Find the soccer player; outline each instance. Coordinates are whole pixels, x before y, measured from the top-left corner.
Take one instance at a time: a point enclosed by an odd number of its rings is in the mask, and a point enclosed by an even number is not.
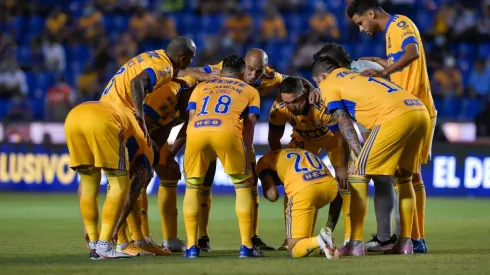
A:
[[[328,259],[338,258],[338,252],[333,242],[331,234],[338,220],[342,206],[342,201],[337,182],[330,174],[326,166],[316,154],[299,148],[290,148],[272,151],[263,156],[257,164],[257,171],[262,184],[264,197],[274,203],[279,197],[276,185],[284,185],[285,192],[288,198],[286,213],[287,218],[286,229],[287,233],[288,249],[292,257],[298,258],[307,256],[317,248],[322,250]],[[311,237],[315,226],[318,210],[328,204],[331,204],[329,214],[332,222],[322,229],[317,237]]]
[[[372,36],[377,32],[383,31],[385,36],[387,60],[375,57],[368,59],[381,64],[384,68],[383,70],[368,70],[362,74],[366,76],[390,77],[391,81],[404,89],[421,100],[428,110],[430,117],[430,125],[431,131],[428,132],[421,154],[421,164],[425,164],[430,160],[432,139],[436,123],[437,114],[431,93],[424,49],[419,31],[416,26],[408,17],[401,15],[390,15],[383,10],[376,0],[354,0],[348,8],[347,13],[354,23],[359,24],[360,31]],[[425,210],[426,194],[421,174],[415,173],[413,179],[413,186],[416,196],[415,216],[412,237],[415,253],[427,253],[427,246],[425,242]]]
[[[401,224],[400,238],[389,252],[395,254],[410,254],[414,252],[410,236],[414,211],[415,195],[411,185],[413,172],[418,172],[420,154],[429,129],[430,119],[426,108],[420,100],[398,86],[382,78],[376,77],[364,77],[353,71],[341,66],[334,60],[329,57],[315,61],[312,71],[315,82],[319,84],[322,96],[328,109],[338,121],[340,130],[352,149],[356,160],[357,179],[350,184],[351,192],[351,214],[352,232],[350,242],[339,250],[339,256],[357,256],[364,255],[363,238],[364,221],[367,208],[367,193],[368,183],[371,178],[378,176],[395,176],[395,181],[399,186],[399,201]],[[353,127],[352,118],[371,131],[368,139],[362,149],[356,132]]]
[[[392,233],[392,218],[393,209],[396,209],[395,214],[397,217],[397,228],[399,228],[399,218],[397,205],[398,201],[391,181],[391,177],[385,177],[383,178],[377,177],[373,180],[377,180],[376,184],[374,200],[375,211],[377,223],[377,234],[373,234],[373,239],[369,241],[365,244],[365,249],[370,252],[383,252],[392,248],[396,241],[396,235]],[[322,49],[313,56],[314,60],[318,60],[322,58],[328,57],[333,59],[341,66],[357,72],[362,72],[370,69],[379,70],[383,70],[382,66],[375,62],[366,60],[360,60],[352,61],[348,52],[340,45],[336,43],[327,43]],[[343,205],[342,210],[344,218],[344,231],[346,241],[350,238],[351,229],[350,222],[350,191],[346,190],[342,190]],[[369,131],[359,124],[357,124],[363,138],[364,143],[369,138]]]
[[[160,179],[160,184],[158,194],[158,208],[160,212],[162,228],[163,243],[162,247],[169,247],[172,252],[181,252],[185,250],[185,244],[177,238],[177,184],[181,177],[180,169],[174,158],[182,146],[177,142],[176,146],[169,147],[167,140],[172,128],[187,121],[187,116],[186,107],[194,86],[197,84],[197,80],[189,76],[176,79],[168,84],[161,87],[146,97],[144,107],[147,124],[150,129],[150,134],[160,149],[159,162],[154,168]],[[186,125],[184,125],[181,130],[185,134]]]
[[[275,71],[268,66],[268,56],[262,49],[253,48],[248,51],[245,56],[245,61],[246,65],[241,77],[242,80],[258,90],[261,96],[269,94],[271,90],[278,88],[282,82],[287,76]],[[199,242],[202,251],[211,251],[207,224],[212,202],[211,189],[215,171],[216,163],[212,163],[203,183],[201,195],[202,203],[202,213],[199,225],[199,233],[200,237]],[[208,80],[213,78],[221,72],[223,61],[215,65],[209,65],[199,68],[189,68],[181,72],[181,75],[189,75],[200,80]],[[259,236],[258,227],[259,211],[259,198],[257,181],[255,181],[253,188],[253,194],[255,203],[254,212],[254,235],[252,239],[254,246],[262,250],[273,250],[275,249],[265,244]],[[315,88],[310,82],[302,78],[304,85],[308,87],[308,90],[316,92],[309,93],[309,99],[312,103],[320,101],[320,97]],[[252,166],[255,167],[256,158],[251,156]],[[255,154],[252,148],[251,154]]]
[[[200,205],[200,188],[202,184],[210,163],[218,158],[223,164],[225,172],[230,176],[234,184],[236,192],[236,211],[240,227],[241,245],[238,257],[256,257],[264,255],[254,248],[251,240],[253,233],[252,225],[254,216],[252,192],[253,179],[249,152],[252,147],[255,122],[260,113],[260,98],[257,90],[238,79],[245,65],[243,58],[236,56],[231,56],[224,59],[221,73],[222,77],[199,84],[192,94],[188,104],[189,120],[187,128],[187,141],[184,156],[184,171],[186,179],[186,190],[183,209],[187,238],[187,249],[184,257],[191,258],[199,257],[200,252],[197,241],[198,216]]]
[[[293,133],[290,141],[288,145],[289,148],[302,148],[318,156],[322,149],[326,150],[335,169],[338,180],[343,181],[343,185],[347,187],[348,169],[348,164],[350,156],[349,148],[338,129],[337,121],[327,112],[326,106],[322,101],[312,104],[308,102],[308,92],[305,88],[300,78],[290,76],[284,80],[280,86],[280,97],[276,100],[271,108],[269,118],[269,132],[268,137],[269,145],[271,150],[277,150],[282,149],[282,145],[280,141],[284,134],[285,124],[288,123],[293,127]],[[286,209],[288,199],[285,195],[284,205]],[[286,240],[281,248],[287,249],[287,242]],[[346,238],[350,238],[350,231],[346,234]]]
[[[170,42],[166,52],[162,50],[146,52],[135,57],[122,66],[106,87],[99,102],[84,103],[73,109],[67,117],[65,124],[65,130],[70,157],[70,166],[80,174],[80,205],[85,227],[90,239],[91,258],[116,258],[128,256],[126,254],[118,252],[111,247],[110,241],[120,215],[130,184],[126,143],[132,136],[136,141],[137,151],[142,150],[149,163],[153,162],[153,153],[143,115],[143,99],[147,93],[169,81],[181,69],[185,69],[190,63],[195,55],[196,48],[193,41],[185,37],[177,37]],[[98,220],[97,197],[101,174],[100,168],[105,170],[111,187],[104,205],[102,216],[102,225],[100,235],[98,231]]]

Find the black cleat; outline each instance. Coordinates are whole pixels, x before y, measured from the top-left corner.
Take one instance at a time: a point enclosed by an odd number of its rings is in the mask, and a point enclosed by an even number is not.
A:
[[[272,247],[271,247],[264,243],[260,237],[256,235],[257,236],[253,236],[251,240],[254,247],[255,248],[259,250],[276,250]]]
[[[209,237],[205,236],[204,236],[199,239],[198,240],[198,246],[199,246],[201,251],[206,252],[210,252],[212,251],[210,245],[210,241]]]

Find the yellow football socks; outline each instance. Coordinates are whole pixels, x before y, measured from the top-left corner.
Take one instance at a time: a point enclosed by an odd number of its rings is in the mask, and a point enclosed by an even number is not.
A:
[[[285,233],[284,234],[286,240],[287,238],[287,234],[286,230],[287,226],[287,218],[286,211],[288,204],[288,198],[286,194],[284,194],[283,203],[283,213]]]
[[[129,243],[129,239],[127,233],[127,222],[124,222],[119,230],[117,234],[117,244],[122,244]]]
[[[236,201],[235,208],[238,219],[240,231],[241,239],[241,244],[249,248],[253,247],[251,240],[253,234],[253,230],[252,226],[253,222],[253,207],[254,202],[252,197],[252,193],[251,184],[253,179],[251,178],[242,181],[237,183],[234,180],[234,184],[236,195]],[[232,175],[232,180],[234,177]],[[237,178],[236,174],[235,178]]]
[[[158,206],[161,219],[162,233],[163,239],[172,239],[177,238],[177,181],[173,180],[161,180],[158,192]]]
[[[395,176],[395,182],[398,186],[399,198],[400,220],[401,225],[400,238],[409,238],[411,237],[415,203],[415,196],[413,188],[411,183],[412,177],[400,178]]]
[[[143,188],[139,197],[140,202],[138,202],[139,207],[140,205],[141,226],[142,233],[145,239],[146,237],[147,239],[151,237],[150,227],[148,217],[148,200],[146,190],[146,188]]]
[[[189,248],[197,244],[199,205],[200,186],[201,186],[203,178],[188,178],[186,181],[186,189],[183,204],[183,212],[186,231],[187,239],[187,247]]]
[[[418,230],[420,237],[420,238],[424,239],[425,237],[425,216],[426,196],[426,192],[425,187],[423,181],[419,181],[412,184],[415,194],[416,201],[415,210],[416,218],[418,226]]]
[[[351,235],[351,240],[359,241],[363,241],[364,227],[364,223],[367,210],[368,194],[368,187],[369,177],[365,176],[357,175],[349,175],[349,181],[351,188],[351,198],[350,211],[351,215],[350,217],[352,230]]]
[[[145,237],[144,237],[142,229],[142,225],[141,204],[141,200],[138,199],[135,204],[134,207],[130,213],[127,218],[127,222],[130,233],[131,231],[131,236],[133,240],[138,241],[144,240]]]
[[[252,188],[253,206],[253,211],[254,213],[253,218],[253,222],[252,226],[253,230],[253,234],[254,236],[258,236],[259,234],[258,230],[259,210],[259,199],[258,188],[258,184],[256,183],[257,184],[253,184]]]
[[[107,196],[102,210],[102,219],[100,235],[99,240],[109,242],[113,234],[118,220],[121,214],[122,210],[124,204],[129,190],[130,184],[130,179],[127,171],[113,170],[109,171],[105,171],[107,176],[110,187],[107,192]]]
[[[80,196],[79,201],[82,218],[90,241],[94,242],[99,239],[98,222],[99,217],[98,202],[98,197],[101,178],[101,174],[100,169],[86,169],[78,171],[80,176]]]
[[[350,239],[351,233],[351,222],[350,215],[351,199],[351,195],[350,191],[346,190],[340,190],[341,196],[343,200],[342,205],[342,211],[344,226],[344,240],[349,239]]]
[[[199,233],[198,237],[202,237],[206,236],[209,237],[208,226],[209,219],[211,207],[212,205],[212,191],[211,193],[212,186],[208,186],[202,185],[200,188],[200,208],[198,225],[199,229]]]
[[[303,239],[296,243],[291,252],[292,257],[297,258],[299,258],[307,256],[312,253],[315,249],[319,248],[318,239],[318,237],[311,237],[309,238]]]

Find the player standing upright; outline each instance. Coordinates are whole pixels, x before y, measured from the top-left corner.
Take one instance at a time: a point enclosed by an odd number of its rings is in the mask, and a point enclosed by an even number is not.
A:
[[[373,35],[377,32],[383,31],[385,35],[387,60],[375,57],[369,59],[383,65],[384,71],[369,70],[361,74],[367,76],[378,76],[387,78],[421,100],[428,110],[430,117],[430,130],[426,138],[426,142],[421,153],[421,164],[426,164],[431,156],[431,148],[437,115],[431,92],[424,49],[419,31],[416,26],[408,17],[401,15],[391,15],[384,11],[376,0],[354,0],[348,8],[347,12],[352,21],[358,25],[361,31],[369,35]],[[413,178],[413,186],[416,196],[415,218],[412,235],[415,253],[427,253],[427,247],[425,243],[425,210],[426,194],[421,174],[416,172]]]
[[[357,256],[364,255],[363,238],[363,228],[367,205],[367,193],[368,183],[371,178],[378,176],[395,176],[395,183],[399,184],[400,196],[399,202],[400,206],[401,226],[400,238],[390,251],[394,254],[413,254],[413,247],[410,237],[414,211],[415,196],[411,182],[413,173],[418,172],[421,152],[429,127],[429,116],[426,108],[421,101],[398,86],[384,79],[376,77],[362,77],[357,73],[339,65],[337,61],[330,58],[316,60],[313,66],[313,77],[319,85],[323,98],[328,109],[338,121],[340,130],[352,149],[355,157],[357,174],[356,180],[350,182],[351,194],[351,214],[352,232],[350,242],[338,251],[340,256]],[[356,132],[352,123],[352,119],[357,121],[372,132],[362,149]]]
[[[251,257],[264,256],[261,252],[255,250],[252,243],[254,210],[252,192],[253,179],[251,162],[249,153],[253,145],[253,138],[255,123],[260,113],[260,98],[257,90],[238,79],[245,65],[243,58],[236,56],[231,56],[224,59],[221,77],[199,84],[195,89],[188,103],[189,119],[187,130],[187,141],[184,156],[184,171],[186,179],[186,190],[183,209],[187,238],[187,249],[185,255],[188,259],[199,257],[200,250],[197,241],[198,217],[200,205],[200,187],[211,162],[219,158],[224,167],[225,172],[230,176],[234,184],[236,192],[236,211],[240,227],[241,243],[239,257]]]
[[[65,129],[70,157],[70,166],[80,174],[80,207],[86,230],[90,239],[91,259],[128,257],[125,253],[118,252],[111,247],[110,241],[123,207],[130,184],[127,150],[142,151],[147,160],[148,165],[153,162],[153,152],[144,119],[143,100],[147,93],[167,82],[181,69],[185,69],[190,63],[195,55],[196,48],[193,41],[184,37],[178,37],[170,42],[166,52],[162,50],[146,52],[135,57],[122,66],[106,87],[99,102],[89,102],[81,104],[72,110],[67,117],[65,124]],[[108,191],[107,197],[102,213],[102,225],[100,235],[98,231],[98,218],[97,197],[100,184],[101,173],[100,169],[104,169],[111,187]],[[128,140],[134,136],[134,148],[125,148]]]

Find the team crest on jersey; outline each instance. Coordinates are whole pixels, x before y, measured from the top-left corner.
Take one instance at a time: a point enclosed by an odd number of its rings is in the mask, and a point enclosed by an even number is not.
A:
[[[172,74],[172,68],[171,66],[167,66],[162,70],[158,70],[158,74],[160,77],[164,77],[168,76]]]

